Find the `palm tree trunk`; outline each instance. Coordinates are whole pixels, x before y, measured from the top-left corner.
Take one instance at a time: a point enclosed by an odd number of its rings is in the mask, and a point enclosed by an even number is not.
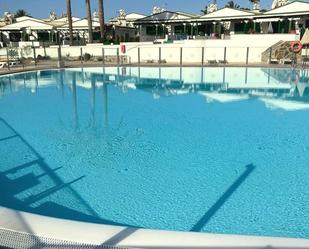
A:
[[[104,15],[104,7],[103,0],[98,0],[98,6],[99,4],[98,11],[100,26],[100,34],[101,40],[103,43],[105,36],[105,32]]]
[[[89,38],[88,42],[91,43],[93,43],[92,22],[92,18],[91,14],[92,16],[91,11],[90,0],[86,0],[86,13],[88,21],[88,28]]]
[[[72,46],[73,44],[73,32],[72,17],[71,4],[71,0],[66,0],[67,14],[68,23],[69,27],[70,45]]]

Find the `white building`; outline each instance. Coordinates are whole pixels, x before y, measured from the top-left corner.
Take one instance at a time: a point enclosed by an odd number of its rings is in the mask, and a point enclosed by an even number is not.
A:
[[[263,13],[254,11],[248,11],[239,9],[235,9],[226,7],[200,16],[192,15],[186,13],[167,11],[153,14],[135,21],[135,23],[139,28],[141,35],[141,41],[152,41],[158,39],[180,40],[183,39],[205,39],[214,38],[223,39],[232,34],[287,34],[289,33],[302,34],[305,28],[309,28],[309,2],[295,1]]]
[[[110,22],[111,24],[116,25],[131,27],[134,27],[134,22],[139,19],[146,17],[146,15],[141,14],[133,12],[133,13],[126,14],[124,11],[125,10],[120,10],[118,16],[111,19]]]
[[[21,46],[27,44],[38,46],[44,45],[61,44],[68,44],[69,36],[69,26],[67,17],[63,17],[54,19],[40,19],[25,16],[18,18],[17,17],[14,23],[8,24],[0,21],[0,48],[2,44],[12,46]],[[129,25],[121,25],[110,23],[105,24],[107,40],[114,43],[135,41],[136,33],[135,28]],[[89,36],[88,23],[87,19],[82,19],[78,17],[72,17],[74,42],[75,45],[83,45],[87,43]],[[100,42],[100,25],[98,20],[93,20],[92,23],[94,42]],[[137,18],[141,16],[134,16]]]

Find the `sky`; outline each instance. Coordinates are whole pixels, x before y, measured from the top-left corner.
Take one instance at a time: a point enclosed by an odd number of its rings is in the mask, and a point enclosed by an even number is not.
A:
[[[204,8],[204,6],[212,2],[212,0],[104,0],[105,12],[106,19],[116,16],[119,9],[124,9],[126,13],[135,12],[147,15],[150,15],[152,10],[153,6],[160,6],[173,11],[183,11],[191,13],[200,14],[200,10]],[[14,12],[18,9],[24,9],[34,17],[41,18],[48,18],[50,11],[54,11],[59,15],[66,12],[66,0],[0,0],[0,16],[6,11]],[[72,4],[72,12],[73,16],[86,17],[85,4],[85,0],[71,0]],[[233,0],[242,7],[250,7],[253,5],[247,0]],[[271,5],[272,0],[261,0],[261,7],[269,9]],[[98,0],[91,0],[91,6],[92,10],[97,9]],[[224,7],[224,6],[228,0],[217,0],[219,7]]]

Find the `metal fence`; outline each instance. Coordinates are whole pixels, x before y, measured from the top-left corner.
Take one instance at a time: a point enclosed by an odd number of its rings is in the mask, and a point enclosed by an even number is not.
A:
[[[277,52],[271,48],[263,47],[192,47],[176,45],[149,44],[142,46],[129,46],[123,47],[123,45],[117,46],[52,46],[44,47],[46,46],[37,47],[33,46],[21,47],[9,47],[0,49],[0,70],[12,70],[48,67],[72,67],[118,65],[192,65],[196,66],[211,65],[250,65],[269,64],[273,63],[280,64],[296,64],[306,66],[309,59],[308,48],[302,50],[301,54],[289,54],[281,59]]]

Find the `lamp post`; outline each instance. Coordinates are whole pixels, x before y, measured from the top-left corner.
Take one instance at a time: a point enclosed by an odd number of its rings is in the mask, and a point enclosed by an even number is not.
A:
[[[215,36],[216,30],[216,22],[213,22],[213,36]]]
[[[255,34],[256,31],[256,20],[253,20],[253,30]]]
[[[163,34],[166,35],[166,33],[165,30],[166,32],[165,28],[165,24],[164,23],[162,24]]]
[[[61,32],[59,35],[59,47],[61,44],[63,36]]]
[[[31,27],[27,27],[26,29],[26,33],[29,37],[29,40],[31,35],[32,37],[32,32]]]
[[[23,31],[21,29],[20,34],[20,41],[23,41]]]
[[[244,33],[248,32],[248,22],[250,21],[246,20],[243,22],[245,23],[244,26]]]
[[[219,36],[220,40],[222,37],[222,26],[224,29],[224,21],[220,21],[219,30],[219,34],[220,38]]]
[[[197,23],[197,35],[200,35],[202,31],[201,30],[202,23]]]
[[[295,22],[295,28],[296,34],[299,34],[299,27],[297,19]]]
[[[289,24],[288,30],[289,34],[292,28],[292,24],[293,20],[292,18],[288,18]]]
[[[278,33],[281,33],[281,23],[282,19],[279,18],[278,23]]]
[[[197,23],[193,23],[193,35],[196,36],[197,27]]]
[[[155,24],[155,39],[157,39],[158,33],[158,24]]]

